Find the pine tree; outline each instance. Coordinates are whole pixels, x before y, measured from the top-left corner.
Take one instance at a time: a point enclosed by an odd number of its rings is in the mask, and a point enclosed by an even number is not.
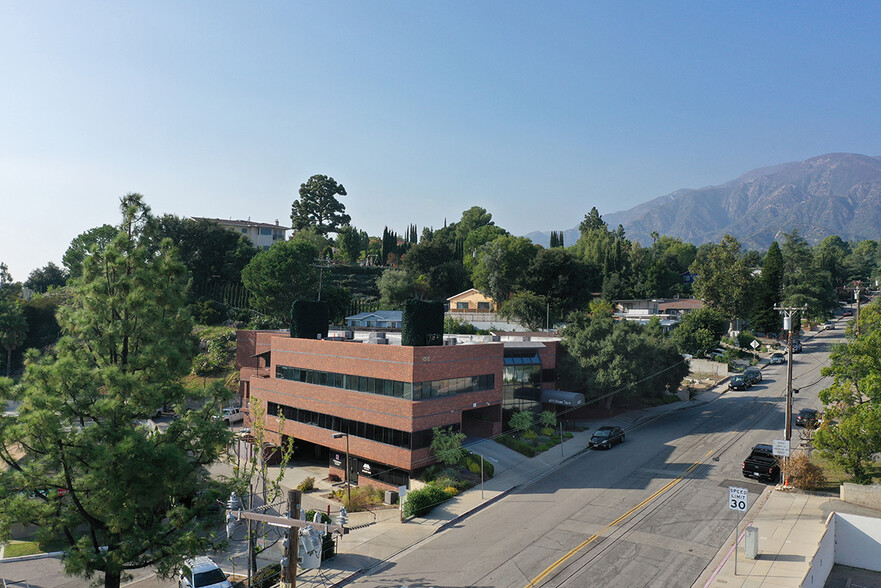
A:
[[[122,198],[123,222],[117,235],[102,251],[84,259],[82,276],[73,281],[71,303],[58,312],[63,335],[52,352],[42,357],[29,351],[26,370],[16,394],[21,402],[17,416],[0,418],[0,457],[7,467],[0,471],[0,539],[8,539],[13,523],[37,525],[41,540],[60,538],[65,541],[63,564],[67,573],[91,578],[97,571],[104,574],[104,587],[118,588],[127,570],[154,565],[160,575],[170,576],[185,558],[203,553],[218,543],[212,533],[220,521],[218,514],[210,514],[217,498],[225,495],[227,487],[210,479],[205,467],[221,455],[228,438],[223,422],[210,416],[226,395],[222,387],[208,387],[205,392],[187,392],[180,379],[190,371],[196,344],[185,302],[189,274],[176,257],[170,239],[157,246],[143,233],[151,215],[138,194]],[[163,433],[146,426],[143,421],[164,405],[173,406],[179,416]],[[4,401],[11,392],[7,383],[0,382],[0,396]],[[20,447],[25,456],[11,454],[12,447]]]

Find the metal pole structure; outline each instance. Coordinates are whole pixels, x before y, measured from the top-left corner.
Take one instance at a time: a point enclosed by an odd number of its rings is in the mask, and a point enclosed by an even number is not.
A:
[[[560,427],[560,436],[561,456],[565,458],[565,453],[563,447],[564,438],[563,435],[563,423],[561,419],[559,423]]]
[[[740,520],[738,515],[736,515],[735,539],[734,554],[734,575],[737,576],[737,557],[739,533],[739,520]]]
[[[291,588],[295,588],[296,584],[299,530],[297,527],[292,527],[288,530],[289,534],[288,548],[286,555],[288,561],[288,565],[286,569],[282,570],[283,577],[289,584]],[[299,518],[299,514],[301,501],[301,491],[294,489],[288,490],[287,505],[287,518]]]
[[[792,376],[793,368],[792,361],[794,337],[793,336],[794,324],[793,320],[795,313],[808,310],[806,305],[803,307],[786,307],[778,306],[773,309],[784,312],[784,328],[788,329],[787,348],[787,370],[786,403],[785,428],[784,434],[786,441],[791,444],[792,432],[792,403],[793,397]],[[784,487],[788,487],[788,474],[789,456],[784,456]]]
[[[252,525],[252,521],[248,520],[247,538],[248,548],[248,553],[247,557],[248,561],[248,565],[247,584],[248,588],[252,588],[252,573],[256,571],[252,569],[253,538]],[[253,510],[253,484],[249,484],[249,510]]]
[[[861,291],[861,282],[857,282],[855,290],[856,306],[856,337],[859,338],[860,336],[860,317],[861,303],[860,299]]]
[[[480,462],[481,484],[481,500],[485,499],[484,498],[484,458],[481,454],[480,457]]]
[[[349,479],[350,473],[350,463],[349,440],[349,435],[347,432],[345,436],[346,440],[346,476],[347,498],[347,509],[351,507],[351,484]]]
[[[349,476],[350,462],[349,443],[349,436],[348,432],[346,433],[335,433],[331,436],[335,439],[337,439],[345,437],[346,441],[346,459],[345,478],[345,482],[347,490],[347,506],[349,506],[351,501],[350,487]]]

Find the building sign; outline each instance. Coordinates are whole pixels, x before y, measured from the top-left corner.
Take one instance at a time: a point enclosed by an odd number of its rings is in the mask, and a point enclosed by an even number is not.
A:
[[[333,466],[338,468],[342,468],[342,461],[341,457],[339,453],[335,453],[333,456],[331,461]]]

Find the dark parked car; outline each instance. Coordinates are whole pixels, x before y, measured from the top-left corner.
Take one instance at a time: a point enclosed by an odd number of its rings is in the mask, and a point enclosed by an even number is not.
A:
[[[795,419],[796,425],[804,427],[816,427],[819,422],[819,411],[814,409],[801,409]]]
[[[739,390],[745,390],[752,386],[752,382],[750,378],[743,374],[738,374],[731,377],[728,384],[728,389]]]
[[[845,309],[843,312],[843,316],[847,317],[851,317],[854,315],[853,310],[849,309]]]
[[[761,382],[763,378],[761,370],[757,367],[751,366],[747,367],[743,373],[746,377],[750,379],[751,383],[754,384]]]
[[[778,352],[772,354],[769,360],[771,364],[783,364],[786,360],[784,354]]]
[[[792,349],[793,353],[800,353],[802,350],[802,345],[800,341],[798,340],[794,340],[796,341],[793,341]]]
[[[603,426],[596,430],[590,439],[589,443],[589,447],[596,448],[608,449],[615,445],[622,443],[625,439],[625,434],[623,428],[616,426]]]

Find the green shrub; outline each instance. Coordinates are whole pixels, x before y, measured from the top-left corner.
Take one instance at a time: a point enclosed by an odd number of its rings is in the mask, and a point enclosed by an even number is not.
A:
[[[479,474],[480,472],[480,466],[479,462],[475,461],[469,461],[467,466],[470,472],[474,474]]]
[[[435,480],[441,468],[436,464],[425,468],[421,476],[421,480],[426,483],[430,483]]]
[[[258,588],[269,588],[277,584],[281,574],[281,566],[277,562],[276,564],[272,564],[261,569],[252,576],[252,585]]]
[[[433,507],[449,499],[449,495],[444,490],[437,486],[432,484],[419,489],[408,492],[404,506],[404,515],[408,517],[423,516],[429,512]]]
[[[536,447],[536,451],[540,453],[541,452],[547,451],[550,447],[547,443],[541,443]]]
[[[438,477],[444,477],[452,479],[457,479],[459,474],[458,468],[446,467],[439,473]]]
[[[384,492],[376,488],[368,486],[362,486],[360,487],[352,487],[350,492],[344,488],[338,489],[333,493],[336,498],[341,501],[349,512],[356,512],[369,510],[374,506],[381,504],[384,499]]]
[[[551,427],[545,427],[541,429],[541,433],[544,437],[545,436],[549,437],[554,435],[554,429]]]
[[[741,331],[737,337],[737,343],[739,347],[745,349],[749,349],[752,342],[756,340],[752,332],[748,331]]]
[[[206,325],[216,325],[225,321],[228,315],[225,304],[209,299],[202,299],[191,304],[191,312],[195,321],[199,324]]]
[[[528,440],[532,440],[537,439],[538,435],[534,430],[530,429],[528,430],[527,430],[522,434],[523,438]]]
[[[307,510],[305,516],[307,521],[313,521],[314,516],[316,512],[320,512],[321,516],[320,521],[322,523],[329,523],[327,524],[333,523],[333,519],[324,512],[313,510]]]
[[[574,436],[572,432],[568,432],[568,431],[564,433],[564,438],[566,439],[570,439]]]
[[[315,477],[306,477],[296,488],[302,492],[309,492],[315,489]]]
[[[544,411],[539,414],[539,423],[543,426],[549,428],[553,428],[557,423],[556,414],[551,411]]]
[[[512,414],[509,421],[509,426],[516,431],[527,431],[533,426],[534,420],[534,414],[528,410],[521,410]]]
[[[456,487],[452,486],[448,486],[444,488],[444,492],[450,496],[450,497],[454,497],[458,495],[459,491]]]
[[[536,451],[532,446],[525,442],[507,435],[502,435],[496,438],[496,441],[503,445],[516,451],[528,457],[533,457],[536,455]]]

